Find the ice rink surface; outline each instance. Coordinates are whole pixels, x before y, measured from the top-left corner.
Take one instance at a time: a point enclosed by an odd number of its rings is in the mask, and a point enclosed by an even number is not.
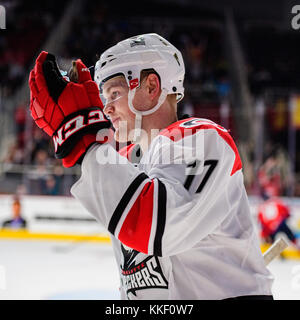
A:
[[[22,240],[4,240],[0,239],[0,300],[17,299],[42,300],[46,299],[51,300],[97,299],[102,300],[108,300],[119,299],[119,280],[117,266],[113,254],[112,247],[108,244],[81,242],[65,242]],[[274,298],[281,300],[300,300],[300,260],[282,260],[278,258],[268,266],[275,278],[273,289]]]

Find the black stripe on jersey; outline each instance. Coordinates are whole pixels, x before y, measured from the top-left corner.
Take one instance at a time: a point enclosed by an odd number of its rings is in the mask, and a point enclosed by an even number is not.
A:
[[[153,251],[155,256],[162,256],[162,239],[165,228],[166,220],[166,212],[167,194],[165,185],[159,180],[158,181],[158,204],[157,221],[157,225],[154,243]]]
[[[148,179],[148,177],[145,173],[141,173],[135,178],[126,191],[121,199],[114,212],[110,220],[108,227],[109,232],[110,232],[114,235],[117,226],[121,217],[125,209],[137,190],[144,180]]]

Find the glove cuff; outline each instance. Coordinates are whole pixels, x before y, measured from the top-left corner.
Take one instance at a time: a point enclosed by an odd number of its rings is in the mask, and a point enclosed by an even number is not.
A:
[[[107,129],[100,135],[96,133],[89,133],[83,136],[81,140],[76,144],[72,150],[66,157],[62,159],[62,163],[64,167],[72,167],[76,164],[81,164],[82,161],[84,156],[88,150],[92,145],[96,143],[99,144],[110,143],[113,139],[114,134],[112,129]]]
[[[82,159],[84,155],[87,151],[89,147],[95,143],[99,143],[96,140],[96,134],[86,134],[74,147],[70,153],[65,157],[62,159],[62,163],[64,167],[69,168],[67,167],[72,167],[76,164],[80,164]]]
[[[110,127],[110,123],[105,117],[101,108],[97,107],[90,107],[76,112],[71,114],[65,118],[58,128],[54,133],[52,137],[54,144],[55,150],[55,154],[56,158],[61,159],[65,158],[78,147],[78,143],[88,134],[92,134],[94,137],[94,142],[96,139],[96,135],[99,130]]]

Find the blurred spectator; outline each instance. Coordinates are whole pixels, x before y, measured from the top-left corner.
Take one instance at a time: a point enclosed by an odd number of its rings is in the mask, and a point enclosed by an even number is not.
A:
[[[51,148],[50,144],[50,140],[48,136],[42,131],[40,130],[36,130],[38,129],[35,125],[33,128],[33,138],[31,142],[32,142],[30,153],[30,162],[33,163],[39,162],[38,158],[40,158],[39,151],[42,150],[42,153],[45,154],[45,151],[50,156]],[[49,160],[51,159],[50,158],[49,156]]]
[[[260,168],[258,172],[258,179],[261,190],[268,196],[278,196],[286,194],[288,186],[291,181],[289,163],[288,159],[285,154],[285,153],[281,147],[275,148],[273,145],[273,149],[263,164]]]
[[[281,178],[280,171],[277,164],[276,158],[272,155],[265,162],[259,170],[258,176],[261,189],[263,189],[265,194],[269,196],[279,196],[281,193],[282,186],[281,185]]]
[[[52,175],[48,175],[46,178],[41,180],[41,186],[42,194],[45,195],[58,195],[59,193],[59,181]]]
[[[46,182],[49,174],[49,170],[47,164],[51,161],[46,150],[41,149],[37,151],[33,160],[33,164],[37,166],[36,167],[35,170],[31,172],[31,173],[28,177],[30,181],[30,190],[35,194],[44,194],[47,184]]]
[[[222,101],[227,98],[230,92],[230,84],[228,76],[224,74],[225,75],[220,76],[216,81],[216,88],[219,96]]]
[[[17,143],[12,143],[8,148],[7,154],[4,159],[4,163],[21,164],[23,163],[24,159],[24,148],[19,146]]]
[[[48,159],[48,155],[47,151],[43,149],[39,149],[35,154],[35,156],[33,160],[33,164],[38,165],[36,166],[40,167],[40,170],[43,171],[49,160]]]
[[[20,196],[28,194],[28,191],[25,185],[23,184],[19,184],[17,187],[16,191],[16,195],[19,195]]]
[[[19,229],[24,229],[27,227],[27,223],[25,219],[22,217],[21,210],[21,205],[20,201],[18,197],[15,197],[12,206],[12,215],[13,215],[12,219],[4,221],[2,224],[2,228]]]
[[[298,173],[297,175],[296,173],[295,181],[295,185],[294,196],[296,197],[300,197],[300,173]]]
[[[26,115],[26,110],[27,106],[22,104],[16,108],[14,116],[15,116],[16,131],[17,139],[17,143],[20,147],[24,148],[25,133]]]
[[[10,97],[23,82],[27,75],[26,71],[30,64],[38,49],[56,24],[68,1],[53,0],[50,2],[39,2],[31,0],[11,0],[4,6],[7,10],[7,28],[4,36],[0,38],[0,70],[1,74],[0,83],[4,97]]]
[[[261,67],[256,71],[250,69],[249,80],[250,88],[253,94],[257,96],[263,94],[266,89],[271,83],[272,79],[271,74],[265,67]]]
[[[192,86],[189,90],[190,96],[185,98],[179,108],[191,116],[199,116],[205,118],[210,118],[214,115],[213,121],[220,122],[220,101],[229,94],[230,86],[226,71],[226,62],[221,48],[223,44],[222,31],[218,26],[203,22],[195,25],[190,23],[170,24],[164,19],[157,19],[149,24],[150,19],[141,20],[138,12],[132,12],[132,18],[129,22],[116,13],[113,5],[108,1],[97,2],[83,1],[82,15],[77,15],[71,23],[71,32],[65,39],[58,61],[62,65],[74,58],[81,58],[88,66],[94,65],[97,59],[95,54],[100,54],[114,43],[128,37],[143,33],[154,32],[160,33],[174,43],[183,54],[186,64],[186,70],[185,87]],[[0,80],[1,84],[6,87],[10,94],[15,91],[28,72],[28,68],[34,56],[39,52],[39,48],[42,42],[53,29],[63,9],[61,3],[56,0],[46,4],[42,3],[38,4],[34,1],[17,0],[9,16],[18,21],[17,25],[8,27],[8,36],[0,40],[0,71],[3,76]],[[22,103],[15,109],[16,137],[15,143],[11,147],[5,160],[7,163],[31,165],[36,166],[33,170],[29,169],[26,174],[29,180],[28,193],[49,194],[64,194],[65,185],[71,183],[75,179],[71,175],[57,174],[53,171],[57,162],[53,155],[53,147],[50,139],[33,125],[30,117],[26,117],[26,110],[28,103]],[[165,6],[166,10],[161,12],[162,16],[168,17],[169,9]],[[175,5],[172,10],[181,12],[180,5]]]

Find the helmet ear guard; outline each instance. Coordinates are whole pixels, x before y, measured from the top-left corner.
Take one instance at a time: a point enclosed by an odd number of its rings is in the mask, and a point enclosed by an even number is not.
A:
[[[103,83],[110,79],[119,75],[124,76],[129,88],[128,96],[129,108],[136,116],[135,126],[136,132],[135,137],[137,140],[140,135],[142,122],[142,116],[151,114],[158,110],[161,105],[165,100],[168,94],[177,94],[177,103],[184,97],[184,89],[183,84],[185,71],[184,64],[181,53],[170,43],[167,40],[155,33],[141,35],[124,40],[107,50],[100,57],[95,66],[95,71],[94,80],[99,86],[101,92]],[[153,70],[159,77],[162,91],[157,104],[151,110],[143,111],[136,110],[132,104],[136,89],[140,86],[141,78],[141,73],[146,70]]]
[[[157,111],[160,107],[167,97],[168,93],[165,89],[162,89],[162,91],[158,100],[157,104],[152,109],[145,111],[140,111],[135,109],[132,102],[134,97],[137,86],[133,90],[129,90],[128,95],[128,104],[130,109],[135,115],[135,130],[134,135],[133,142],[137,143],[139,140],[141,136],[142,121],[142,117],[145,116],[149,115]]]

